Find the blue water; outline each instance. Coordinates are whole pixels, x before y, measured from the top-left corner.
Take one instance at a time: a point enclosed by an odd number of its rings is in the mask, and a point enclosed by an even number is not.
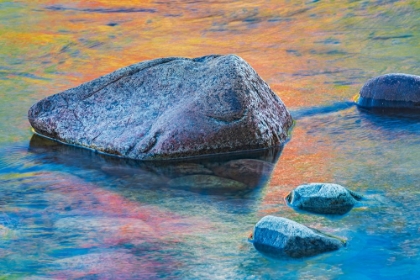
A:
[[[296,213],[285,205],[280,196],[272,214],[287,217],[348,239],[347,247],[338,251],[306,259],[292,260],[276,260],[257,252],[247,240],[247,235],[262,214],[264,193],[268,192],[267,179],[263,177],[257,185],[240,192],[214,192],[207,190],[193,190],[168,187],[168,178],[178,176],[173,168],[186,162],[161,163],[139,163],[109,157],[86,150],[63,145],[34,135],[31,141],[2,147],[0,160],[1,196],[2,213],[0,217],[2,240],[0,270],[7,275],[25,276],[34,275],[57,278],[65,277],[112,278],[164,277],[173,278],[273,278],[286,277],[292,279],[312,278],[317,279],[389,279],[402,278],[415,279],[419,272],[419,219],[420,195],[418,183],[419,150],[413,149],[419,142],[420,120],[408,117],[373,115],[353,107],[334,113],[313,115],[299,119],[298,126],[306,129],[308,137],[316,138],[321,147],[324,142],[333,143],[331,149],[337,152],[331,165],[335,180],[369,197],[343,218],[331,220],[320,216]],[[244,156],[236,154],[235,158],[198,159],[191,163],[189,172],[203,172],[201,167],[218,165]],[[271,162],[276,160],[278,151],[245,156]],[[280,157],[277,164],[285,164]]]
[[[420,274],[420,179],[420,118],[415,115],[387,115],[359,110],[351,101],[366,80],[373,76],[393,72],[419,73],[418,16],[420,7],[416,1],[348,1],[344,4],[325,1],[269,1],[165,2],[97,1],[45,1],[0,1],[0,207],[0,279],[361,279],[417,279]],[[235,53],[245,58],[270,85],[290,109],[296,120],[289,142],[282,148],[257,152],[169,162],[138,162],[110,157],[79,148],[64,145],[33,135],[27,120],[27,110],[37,100],[119,68],[142,60],[168,56],[197,57],[212,53]],[[302,259],[273,259],[255,250],[248,237],[257,221],[267,214],[285,217],[347,240],[347,246],[337,251]],[[319,181],[339,183],[367,197],[346,215],[336,219],[296,212],[284,203],[284,196],[299,184]],[[207,184],[177,185],[175,178],[202,175]],[[236,181],[236,187],[225,188],[223,179]],[[246,165],[247,169],[229,167],[232,162]]]

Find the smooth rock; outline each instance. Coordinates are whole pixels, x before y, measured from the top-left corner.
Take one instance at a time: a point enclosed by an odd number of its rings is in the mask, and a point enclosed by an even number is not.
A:
[[[259,76],[251,66],[236,55],[212,55],[192,59],[177,57],[164,58],[143,62],[126,67],[92,81],[46,98],[33,105],[28,112],[29,121],[38,134],[69,144],[75,145],[122,157],[145,160],[169,159],[265,148],[282,145],[286,140],[288,131],[292,124],[292,118],[281,100]]]
[[[360,94],[356,103],[358,106],[370,109],[385,109],[381,111],[396,109],[420,110],[420,76],[411,75],[399,73],[392,73],[373,78],[367,81],[360,91]]]
[[[251,187],[255,187],[259,185],[263,182],[267,181],[274,167],[274,164],[265,161],[253,159],[241,159],[237,160],[233,160],[219,166],[214,167],[213,169],[216,175],[219,176],[235,180],[246,184]]]
[[[313,256],[322,253],[337,250],[344,246],[345,246],[345,241],[333,236],[327,235],[317,230],[309,228],[303,225],[288,219],[269,215],[262,218],[255,226],[252,239],[253,244],[256,249],[264,253],[277,257],[284,257],[282,256],[297,258]]]
[[[192,175],[176,178],[168,182],[168,185],[173,188],[186,189],[196,191],[207,190],[238,191],[248,189],[247,185],[240,182],[225,178],[215,176],[211,175]]]
[[[310,183],[312,184],[299,185],[297,188],[290,192],[286,199],[289,206],[302,210],[315,213],[324,214],[342,215],[350,211],[357,202],[362,199],[362,196],[354,192],[349,190],[342,186],[337,184],[323,183]]]

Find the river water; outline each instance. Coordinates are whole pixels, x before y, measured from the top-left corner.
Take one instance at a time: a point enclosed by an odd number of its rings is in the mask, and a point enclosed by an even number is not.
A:
[[[418,116],[391,116],[371,114],[343,104],[352,99],[370,77],[393,72],[419,74],[420,56],[420,2],[387,0],[367,1],[132,1],[126,0],[68,1],[42,0],[38,1],[0,0],[0,272],[5,278],[54,279],[157,279],[417,279],[420,274],[420,120]],[[81,149],[62,145],[33,135],[27,120],[27,110],[37,100],[136,62],[167,56],[199,57],[205,54],[237,54],[249,62],[280,97],[296,118],[290,141],[281,149],[223,157],[199,159],[191,162],[145,163],[116,159]],[[257,220],[268,214],[281,216],[347,239],[347,247],[338,251],[302,259],[273,259],[257,252],[247,238]],[[309,182],[332,182],[341,184],[368,197],[345,216],[334,218],[297,213],[284,204],[284,196],[297,185]],[[221,188],[227,178],[243,181],[242,187]],[[242,173],[232,162],[247,164],[259,172]],[[185,184],[185,176],[193,176],[198,184]]]

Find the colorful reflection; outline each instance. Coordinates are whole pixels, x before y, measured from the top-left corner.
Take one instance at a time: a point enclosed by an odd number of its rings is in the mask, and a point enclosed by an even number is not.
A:
[[[234,278],[336,279],[341,277],[368,279],[411,278],[419,273],[419,193],[417,186],[419,120],[415,118],[397,118],[369,115],[350,106],[298,117],[291,139],[280,154],[274,153],[262,158],[250,157],[253,167],[245,170],[259,170],[260,174],[248,177],[238,171],[242,166],[232,158],[217,162],[193,162],[164,166],[140,165],[110,160],[87,151],[62,146],[46,141],[33,139],[26,117],[28,108],[37,100],[130,64],[159,57],[174,56],[196,57],[209,54],[237,54],[249,62],[295,114],[352,99],[366,80],[374,76],[391,72],[418,74],[419,57],[418,1],[189,1],[47,1],[0,0],[0,198],[0,272],[7,278],[50,278],[149,279]],[[349,239],[348,249],[296,262],[271,260],[258,253],[246,240],[255,222],[266,214],[280,215]],[[284,204],[283,198],[292,189],[302,183],[326,181],[340,183],[365,194],[371,199],[339,220],[296,213]],[[173,186],[177,176],[193,176],[202,175],[216,187],[219,177],[240,182],[245,189],[236,192]]]

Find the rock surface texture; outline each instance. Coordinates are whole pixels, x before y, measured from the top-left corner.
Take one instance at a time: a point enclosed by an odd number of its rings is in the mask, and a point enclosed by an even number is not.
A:
[[[265,253],[275,256],[283,256],[295,258],[307,257],[330,251],[338,250],[345,245],[345,242],[335,237],[327,235],[286,218],[271,216],[265,216],[255,226],[253,234],[253,243],[255,248]]]
[[[126,67],[92,81],[46,98],[33,105],[28,112],[29,121],[37,133],[65,143],[93,149],[101,152],[129,158],[145,160],[166,159],[266,148],[283,144],[286,140],[288,131],[292,124],[292,118],[280,99],[258,75],[249,64],[239,57],[234,55],[219,56],[213,55],[193,59],[174,57],[147,61]]]
[[[342,186],[337,184],[323,183],[313,183],[299,186],[291,192],[289,194],[286,198],[286,200],[291,207],[315,213],[324,214],[342,215],[350,211],[358,201],[362,199],[362,196],[354,192],[349,190]]]
[[[403,109],[409,109],[420,110],[420,76],[411,75],[399,73],[393,73],[376,77],[369,80],[361,89],[357,104],[362,107],[375,109],[376,108]]]

